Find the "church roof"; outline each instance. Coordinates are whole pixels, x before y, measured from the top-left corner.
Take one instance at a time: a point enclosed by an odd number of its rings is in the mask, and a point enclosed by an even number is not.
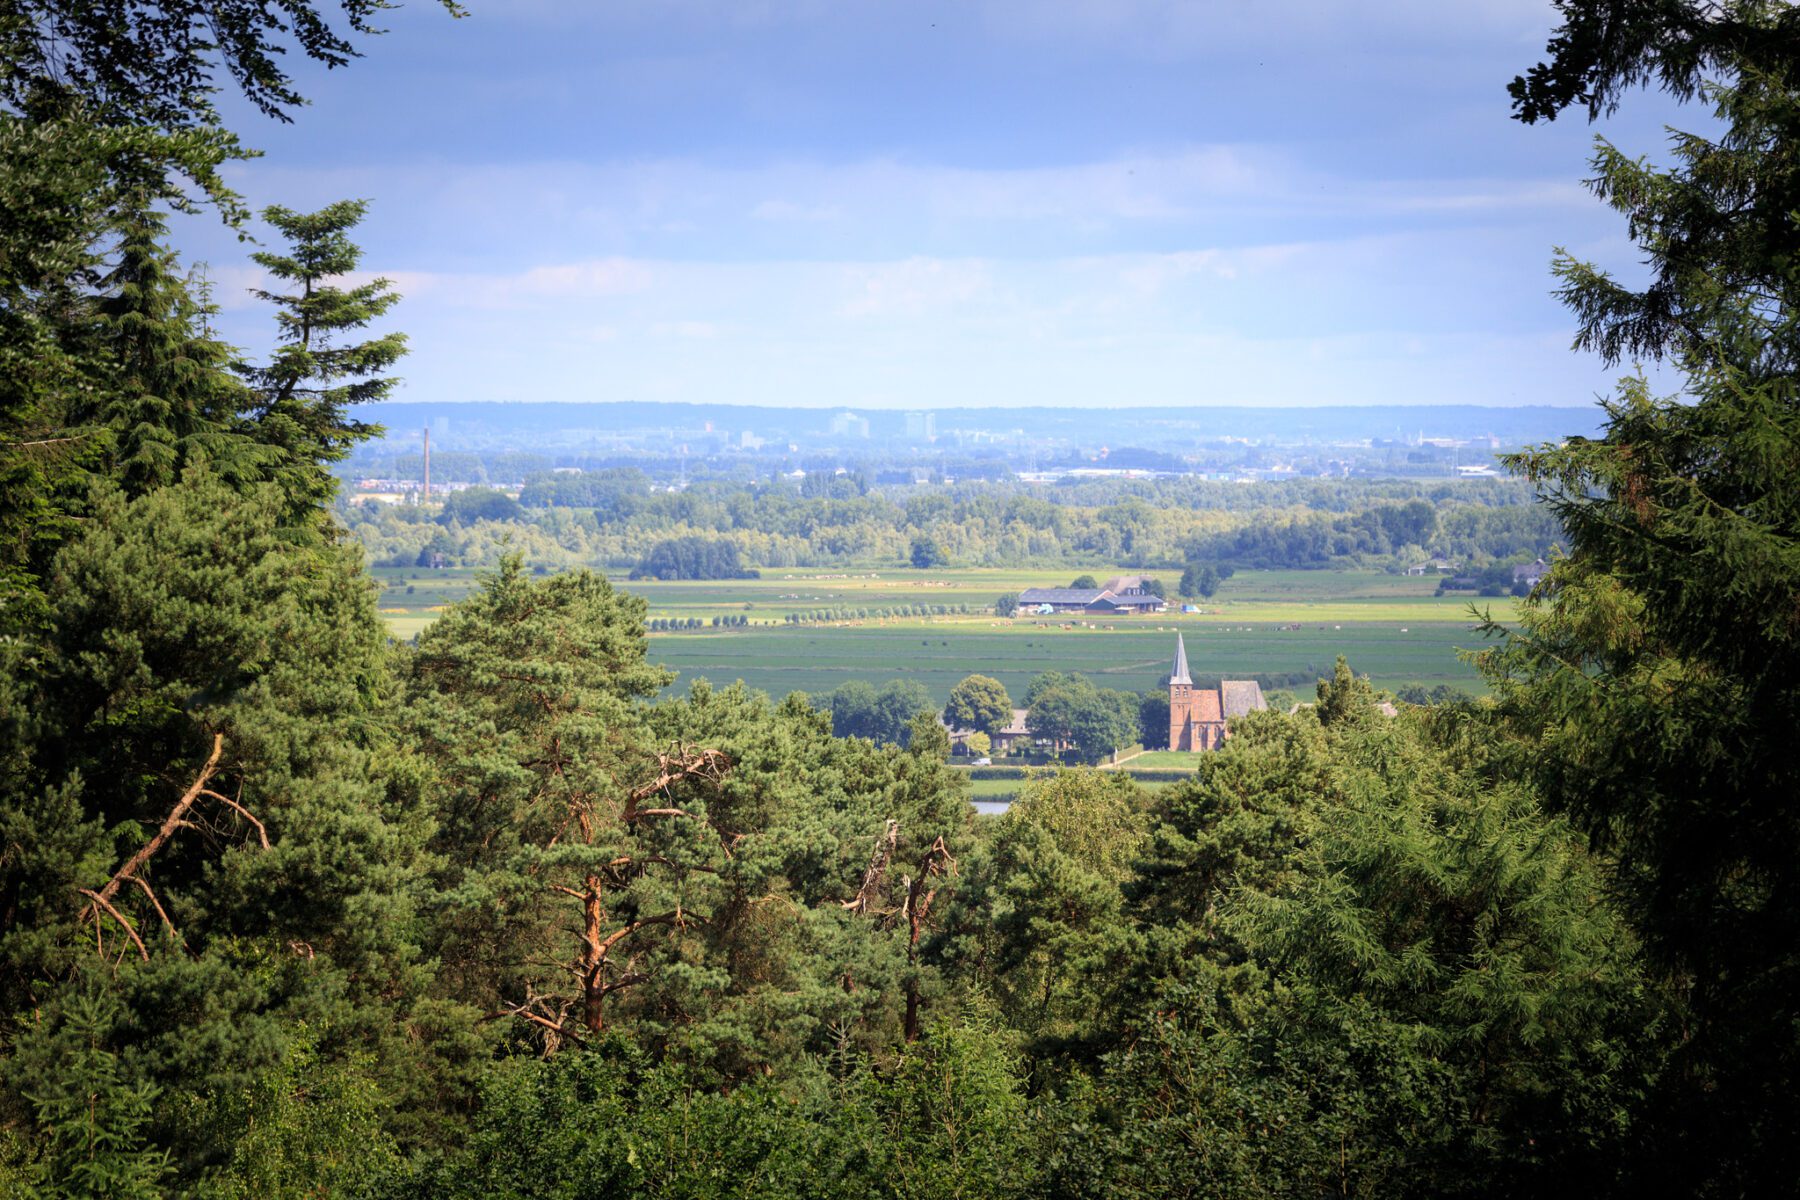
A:
[[[1220,691],[1225,717],[1241,716],[1251,711],[1259,711],[1268,708],[1258,681],[1242,681],[1226,680],[1221,682]]]
[[[1190,675],[1184,642],[1182,635],[1178,633],[1177,640],[1177,646],[1171,672],[1170,683],[1191,685],[1192,681]]]

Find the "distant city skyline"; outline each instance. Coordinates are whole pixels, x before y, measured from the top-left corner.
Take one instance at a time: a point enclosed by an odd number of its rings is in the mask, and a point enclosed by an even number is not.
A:
[[[1532,129],[1509,120],[1505,83],[1540,58],[1555,12],[1536,0],[1359,5],[1337,0],[1201,5],[1165,1],[733,6],[698,0],[643,7],[477,1],[463,21],[423,4],[383,14],[391,30],[344,72],[299,72],[313,104],[279,127],[229,104],[229,118],[267,157],[232,167],[231,178],[252,203],[308,208],[350,195],[373,202],[361,236],[370,270],[392,278],[406,298],[389,321],[413,340],[398,400],[437,403],[546,400],[765,404],[862,412],[956,407],[1371,404],[1588,405],[1622,373],[1569,350],[1573,323],[1553,297],[1548,263],[1557,245],[1633,277],[1637,266],[1622,223],[1581,188],[1594,131],[1573,116]],[[210,263],[221,334],[256,355],[268,342],[269,317],[244,291],[259,281],[237,240],[205,218],[176,225],[189,260]],[[1706,115],[1644,96],[1600,130],[1630,154],[1662,155],[1665,123],[1703,129]]]

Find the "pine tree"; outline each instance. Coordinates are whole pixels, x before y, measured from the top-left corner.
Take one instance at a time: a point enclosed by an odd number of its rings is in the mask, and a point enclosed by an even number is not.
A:
[[[971,860],[937,952],[990,994],[1012,1028],[1031,1034],[1050,1055],[1083,1044],[1105,1044],[1120,1032],[1116,996],[1140,958],[1120,887],[1131,877],[1147,827],[1143,792],[1126,775],[1083,770],[1052,772],[1030,780],[995,826],[991,840]]]
[[[698,683],[684,698],[643,705],[668,677],[646,661],[642,602],[583,572],[534,580],[515,558],[422,636],[409,672],[409,724],[426,768],[441,861],[435,941],[447,990],[497,1017],[511,1017],[517,1036],[557,1048],[622,1030],[644,1045],[682,1048],[695,1070],[735,1079],[828,1047],[827,1029],[860,1045],[888,1047],[919,1028],[920,1013],[939,994],[934,967],[923,959],[934,899],[945,885],[969,810],[941,757],[831,737],[825,718],[794,697],[777,708],[740,686],[717,691]]]
[[[329,501],[336,487],[326,468],[380,430],[350,416],[351,407],[384,398],[399,381],[383,375],[405,352],[405,336],[395,331],[366,341],[348,341],[353,334],[389,311],[399,298],[385,278],[347,287],[337,282],[357,270],[362,252],[347,236],[366,213],[365,201],[340,201],[308,215],[277,206],[264,209],[263,217],[292,244],[290,253],[257,252],[251,258],[291,291],[257,290],[256,296],[276,306],[281,346],[268,366],[243,368],[257,395],[256,433],[283,456],[275,473],[296,515]]]
[[[642,944],[707,919],[707,906],[689,900],[657,906],[653,875],[716,869],[717,845],[711,831],[651,849],[638,826],[692,813],[668,794],[688,779],[716,779],[728,766],[721,754],[678,746],[660,759],[632,702],[657,690],[668,676],[645,660],[642,601],[615,593],[605,580],[583,571],[534,581],[512,555],[476,594],[422,634],[410,671],[411,727],[434,777],[430,792],[439,815],[436,848],[445,859],[443,936],[449,973],[459,992],[497,1014],[510,1013],[542,1030],[552,1047],[605,1028],[609,996],[641,981]]]
[[[8,1024],[0,1038],[0,1107],[56,1064],[55,1019],[96,979],[117,991],[134,1038],[127,1081],[153,1083],[172,1096],[246,1087],[256,1073],[276,1065],[299,1017],[375,1056],[389,1085],[426,1110],[443,1082],[426,1063],[460,1052],[467,1023],[423,990],[415,947],[425,827],[402,782],[384,711],[394,689],[387,643],[356,549],[297,537],[282,515],[287,499],[267,485],[242,495],[192,468],[181,482],[128,501],[116,493],[101,502],[87,534],[57,555],[48,594],[48,634],[9,657],[9,685],[0,695],[0,825],[19,852],[0,856],[0,998],[8,1012],[36,1011],[41,1020]],[[187,1178],[215,1153],[222,1128],[183,1127],[180,1103],[158,1107],[150,1130]],[[439,1031],[429,1043],[408,1036],[409,1023]]]

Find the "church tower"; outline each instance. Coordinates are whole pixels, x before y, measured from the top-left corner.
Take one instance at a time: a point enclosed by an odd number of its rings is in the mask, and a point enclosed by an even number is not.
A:
[[[1169,748],[1173,750],[1192,750],[1200,748],[1193,744],[1191,721],[1193,701],[1193,687],[1182,635],[1178,632],[1176,649],[1169,682],[1170,719]]]

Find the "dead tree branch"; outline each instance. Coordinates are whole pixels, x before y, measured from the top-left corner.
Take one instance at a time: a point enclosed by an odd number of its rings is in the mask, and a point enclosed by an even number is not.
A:
[[[186,943],[180,936],[150,885],[139,876],[131,876],[132,880],[146,895],[168,932],[173,937],[186,948]]]
[[[129,881],[143,892],[169,934],[185,947],[185,943],[154,890],[142,874],[144,868],[179,829],[200,829],[187,817],[195,804],[202,796],[215,800],[236,812],[254,827],[262,848],[271,848],[266,827],[239,801],[226,796],[208,786],[217,773],[223,750],[223,734],[215,733],[210,754],[196,777],[171,809],[154,835],[129,858],[98,892],[78,888],[90,901],[88,912],[98,925],[102,912],[110,915],[127,929],[142,955],[148,960],[147,950],[138,934],[125,920],[113,903],[123,886]]]
[[[921,860],[918,877],[907,879],[905,909],[909,926],[908,957],[909,970],[905,990],[904,1036],[907,1042],[916,1041],[919,1035],[920,998],[917,975],[918,947],[937,889],[928,882],[947,873],[955,872],[956,864],[940,834]]]
[[[674,753],[657,755],[659,774],[655,779],[629,792],[622,818],[629,822],[641,815],[692,815],[679,810],[650,810],[640,815],[638,804],[682,781],[698,779],[719,783],[731,765],[728,756],[716,749],[689,750],[677,747]]]
[[[261,821],[254,816],[239,802],[209,789],[203,789],[202,794],[219,801],[234,810],[255,828],[262,848],[266,850],[271,848],[266,828]]]
[[[135,876],[142,867],[168,840],[182,824],[186,813],[203,792],[216,771],[222,754],[223,734],[216,732],[211,753],[198,776],[169,813],[155,836],[135,853],[102,889],[98,895],[101,900],[110,901],[127,879]]]
[[[897,845],[899,830],[898,820],[890,818],[886,823],[885,832],[877,837],[875,847],[856,895],[852,900],[843,903],[842,907],[853,912],[869,913],[873,902],[883,883],[887,869]]]
[[[533,1006],[543,1003],[543,997],[531,996],[525,1001],[485,1015],[480,1019],[480,1023],[513,1017],[522,1018],[548,1031],[553,1036],[546,1043],[546,1054],[554,1053],[561,1039],[568,1039],[580,1044],[585,1044],[581,1031],[568,1028],[560,1016],[567,1008],[560,1009],[557,1017],[548,1016],[533,1010]]]
[[[81,887],[78,892],[89,897],[93,902],[98,938],[98,927],[99,913],[103,911],[114,919],[123,928],[137,948],[144,961],[149,962],[148,951],[140,936],[125,917],[101,894]]]

